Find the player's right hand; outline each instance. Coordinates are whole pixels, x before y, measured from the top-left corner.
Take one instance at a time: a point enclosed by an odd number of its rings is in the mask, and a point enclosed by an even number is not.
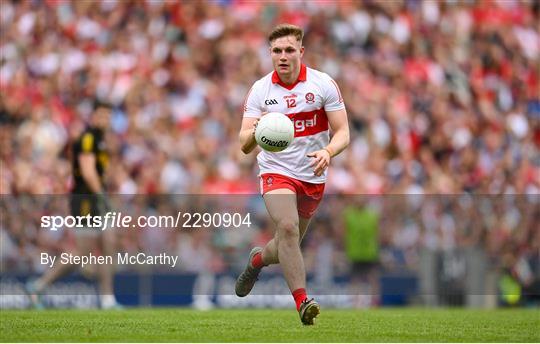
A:
[[[255,134],[257,126],[259,119],[256,119],[253,124],[252,136],[255,137]]]
[[[255,134],[258,122],[261,119],[259,118],[258,120],[257,118],[253,124],[253,129],[252,134],[254,138],[255,136]],[[261,117],[269,113],[269,112],[265,111],[267,112],[262,112]]]

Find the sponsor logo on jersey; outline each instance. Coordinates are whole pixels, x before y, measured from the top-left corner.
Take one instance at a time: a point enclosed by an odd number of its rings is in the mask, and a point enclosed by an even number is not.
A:
[[[316,127],[317,123],[317,114],[315,114],[312,119],[302,119],[294,120],[294,125],[296,133],[297,132],[303,132],[307,128]]]
[[[279,102],[275,99],[268,99],[266,100],[265,101],[265,105],[277,105],[278,103]]]
[[[323,108],[317,110],[311,111],[288,114],[289,117],[293,122],[295,130],[295,137],[301,137],[313,135],[324,131],[328,130],[328,122],[327,118],[326,113]]]
[[[315,95],[311,92],[308,92],[305,96],[306,102],[307,104],[311,104],[314,103],[315,99]]]
[[[269,177],[266,179],[267,185],[272,185],[273,181],[273,177]]]

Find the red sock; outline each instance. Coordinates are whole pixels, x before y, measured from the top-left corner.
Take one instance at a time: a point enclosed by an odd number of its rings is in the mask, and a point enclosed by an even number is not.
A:
[[[265,265],[262,260],[262,252],[258,252],[260,253],[257,253],[253,256],[252,261],[251,263],[254,268],[261,268],[265,266]]]
[[[301,303],[307,298],[306,290],[304,288],[301,288],[294,290],[292,293],[294,299],[296,303],[296,307],[298,311],[300,308]]]

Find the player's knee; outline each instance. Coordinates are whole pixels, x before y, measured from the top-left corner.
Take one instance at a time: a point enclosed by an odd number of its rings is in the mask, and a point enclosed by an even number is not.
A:
[[[299,241],[299,236],[300,236],[299,232],[298,221],[290,220],[282,220],[277,223],[277,226],[279,231],[279,235],[280,239],[285,239],[283,240],[291,239]]]

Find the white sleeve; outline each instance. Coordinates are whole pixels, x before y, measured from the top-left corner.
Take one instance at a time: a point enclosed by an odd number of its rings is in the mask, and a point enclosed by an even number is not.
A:
[[[263,111],[261,107],[261,103],[259,100],[258,83],[256,82],[249,91],[247,95],[244,104],[243,111],[243,117],[256,118],[260,118]]]
[[[340,110],[345,108],[345,106],[341,93],[337,84],[331,77],[324,73],[325,78],[324,93],[324,107],[325,111],[333,111]]]

